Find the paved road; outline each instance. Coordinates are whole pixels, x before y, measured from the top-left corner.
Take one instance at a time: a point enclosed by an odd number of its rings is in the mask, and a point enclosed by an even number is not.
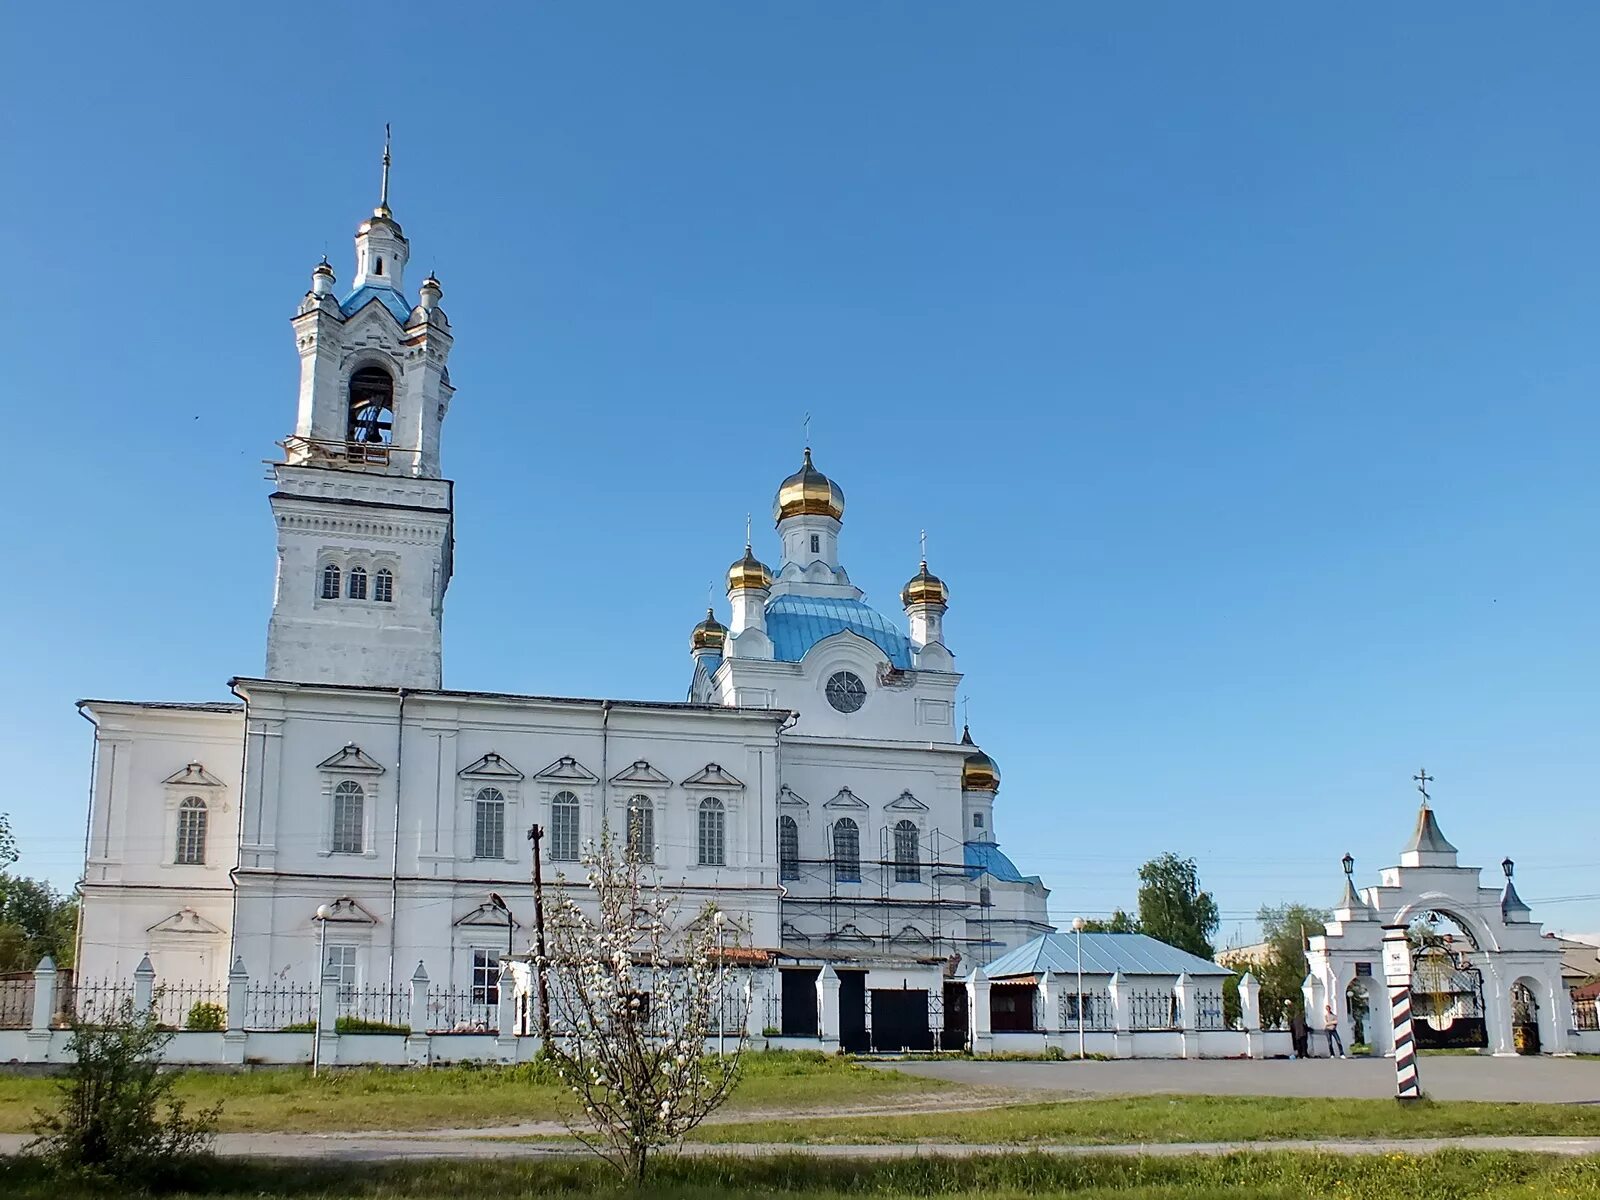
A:
[[[1143,1059],[1102,1062],[1004,1062],[965,1060],[883,1063],[884,1067],[984,1089],[1034,1093],[1036,1099],[1073,1096],[1175,1093],[1182,1094],[1259,1095],[1358,1098],[1384,1098],[1394,1095],[1394,1067],[1391,1059],[1305,1060],[1165,1060]],[[1425,1056],[1420,1060],[1422,1085],[1427,1095],[1442,1100],[1535,1101],[1600,1104],[1600,1061],[1570,1058],[1526,1057]]]
[[[1600,1155],[1600,1138],[1524,1137],[1478,1137],[1337,1141],[1229,1142],[1084,1146],[1061,1145],[905,1144],[896,1145],[686,1144],[680,1152],[694,1156],[748,1156],[801,1155],[836,1158],[892,1159],[905,1157],[1037,1153],[1060,1155],[1174,1156],[1215,1155],[1246,1151],[1305,1151],[1347,1155],[1426,1154],[1448,1149],[1518,1151],[1574,1156]],[[559,1144],[420,1134],[226,1134],[218,1137],[216,1151],[225,1156],[354,1162],[436,1159],[461,1160],[513,1159],[544,1160],[587,1156],[587,1152],[572,1143]],[[27,1139],[18,1135],[0,1135],[0,1154],[16,1153]]]

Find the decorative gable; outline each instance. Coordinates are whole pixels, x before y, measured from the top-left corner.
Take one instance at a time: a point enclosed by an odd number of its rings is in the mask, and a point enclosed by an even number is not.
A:
[[[571,756],[563,756],[536,774],[536,779],[554,782],[592,784],[598,783],[600,779]]]
[[[670,786],[672,780],[653,767],[645,760],[638,760],[614,776],[610,782],[614,784],[629,784],[651,786]]]
[[[717,763],[708,763],[705,767],[683,781],[682,786],[687,789],[721,788],[726,789],[741,789],[745,786],[742,781],[733,776]]]
[[[510,923],[513,928],[520,928],[520,923],[506,911],[495,907],[492,903],[486,902],[481,904],[453,922],[454,927],[491,927],[503,929]]]
[[[810,804],[806,800],[787,785],[782,785],[779,790],[779,806],[784,807],[794,807],[808,809]]]
[[[162,782],[166,785],[185,789],[196,788],[222,788],[226,786],[223,781],[211,774],[199,762],[190,762],[180,770],[165,778]]]
[[[925,812],[929,811],[928,806],[916,798],[909,790],[905,790],[896,799],[885,807],[890,811],[908,811]]]
[[[869,806],[846,787],[841,789],[838,793],[823,806],[826,808],[867,809]]]
[[[318,764],[320,770],[344,774],[355,773],[363,773],[375,775],[384,773],[385,768],[374,760],[353,743],[347,743],[341,750]]]
[[[337,898],[332,904],[327,905],[327,921],[340,924],[373,925],[380,923],[377,916],[355,899],[346,896]],[[313,913],[312,921],[316,919]]]
[[[184,907],[158,922],[147,927],[147,933],[154,935],[221,935],[224,931],[214,923],[201,915],[192,908]]]
[[[523,773],[497,753],[490,752],[486,754],[459,772],[461,778],[509,781],[514,782],[524,779]]]

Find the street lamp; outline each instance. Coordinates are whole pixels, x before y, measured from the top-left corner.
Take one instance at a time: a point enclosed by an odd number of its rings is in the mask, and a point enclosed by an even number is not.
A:
[[[320,1051],[323,1032],[321,1026],[321,1008],[322,980],[327,968],[326,949],[326,934],[327,922],[331,914],[328,905],[322,904],[316,910],[314,916],[319,925],[319,966],[317,976],[318,1018],[314,1025],[313,1054],[313,1078],[318,1075],[320,1067]]]
[[[726,963],[723,947],[723,940],[726,917],[724,912],[718,908],[713,917],[719,966],[718,985],[718,1050],[719,1058],[724,1057],[724,1045],[725,1009]]]
[[[1076,1001],[1080,1063],[1085,1060],[1085,1042],[1083,1006],[1084,1002],[1083,983],[1083,973],[1081,953],[1081,936],[1086,923],[1082,917],[1074,917],[1072,925],[1075,934],[1076,944],[1077,989],[1078,993]]]
[[[1354,862],[1353,856],[1347,852],[1341,860],[1344,872],[1348,878],[1352,877]]]
[[[513,953],[513,936],[514,919],[512,913],[507,904],[497,892],[489,892],[489,900],[492,906],[505,914],[507,922],[507,958]]]

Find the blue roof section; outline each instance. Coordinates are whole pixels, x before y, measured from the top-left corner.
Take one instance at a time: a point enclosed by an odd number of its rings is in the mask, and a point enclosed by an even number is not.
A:
[[[1186,971],[1190,976],[1223,977],[1233,974],[1228,968],[1176,948],[1144,934],[1112,933],[1086,933],[1078,935],[1068,932],[1044,934],[988,964],[984,969],[991,978],[1040,974],[1046,972],[1076,973],[1078,966],[1076,944],[1081,935],[1082,969],[1085,974],[1108,975],[1120,970],[1124,975],[1155,975],[1176,976]]]
[[[351,292],[340,305],[341,313],[346,317],[352,316],[374,298],[380,300],[397,321],[403,324],[409,319],[412,307],[398,291],[386,285],[375,285],[369,283]]]
[[[1023,876],[1007,855],[999,850],[997,843],[981,841],[964,842],[964,857],[969,878],[975,878],[985,873],[997,880],[1008,882],[1037,883],[1041,880],[1038,876]]]
[[[874,643],[882,650],[894,667],[904,670],[912,669],[911,645],[906,634],[888,619],[859,600],[831,597],[817,597],[783,594],[770,601],[766,609],[767,633],[773,644],[775,658],[780,661],[799,662],[816,643],[847,629]]]

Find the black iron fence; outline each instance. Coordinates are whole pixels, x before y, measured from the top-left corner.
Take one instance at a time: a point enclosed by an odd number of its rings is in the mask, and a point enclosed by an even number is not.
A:
[[[319,991],[314,985],[277,982],[247,983],[244,994],[245,1006],[242,1027],[249,1030],[270,1031],[299,1028],[310,1029],[316,1021],[319,1001]]]
[[[29,1027],[31,1023],[34,995],[34,981],[30,974],[24,977],[0,978],[0,1028],[16,1029]]]
[[[1200,1030],[1221,1030],[1225,1028],[1224,1003],[1221,991],[1196,993],[1194,997],[1195,1008],[1193,1027]]]
[[[1062,1030],[1075,1032],[1079,1029],[1098,1031],[1110,1031],[1115,1027],[1110,998],[1106,993],[1079,993],[1073,992],[1060,995],[1060,1026]]]
[[[1157,1030],[1176,1029],[1179,1025],[1177,996],[1170,992],[1134,992],[1128,996],[1129,1016],[1129,1028],[1133,1030]]]

